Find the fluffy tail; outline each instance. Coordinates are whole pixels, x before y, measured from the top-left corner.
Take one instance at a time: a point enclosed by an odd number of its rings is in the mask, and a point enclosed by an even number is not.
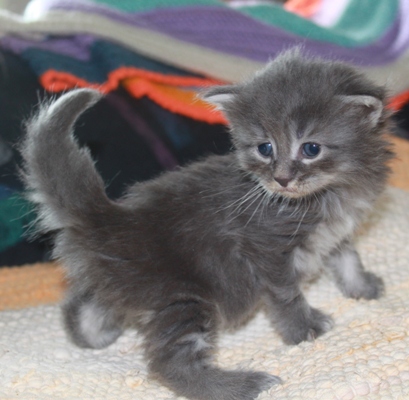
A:
[[[88,150],[84,148],[79,148],[73,136],[73,126],[80,115],[87,109],[95,104],[102,97],[99,92],[88,89],[78,89],[63,95],[56,101],[51,103],[42,105],[39,112],[27,123],[26,128],[27,133],[20,149],[24,162],[22,174],[24,182],[29,190],[29,196],[31,200],[38,204],[40,228],[45,231],[80,225],[86,215],[94,212],[99,213],[111,205],[110,201],[106,195],[103,181],[97,172]]]

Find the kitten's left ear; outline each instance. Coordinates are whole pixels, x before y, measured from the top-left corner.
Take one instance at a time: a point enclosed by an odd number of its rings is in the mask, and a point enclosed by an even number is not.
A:
[[[217,86],[210,89],[199,94],[199,97],[203,100],[215,106],[219,110],[224,111],[226,105],[234,100],[237,93],[237,87],[233,85],[228,85],[224,86]]]
[[[378,124],[384,108],[383,102],[379,99],[375,97],[367,95],[346,95],[342,96],[339,96],[344,104],[348,104],[352,106],[356,111],[360,111],[372,128]]]

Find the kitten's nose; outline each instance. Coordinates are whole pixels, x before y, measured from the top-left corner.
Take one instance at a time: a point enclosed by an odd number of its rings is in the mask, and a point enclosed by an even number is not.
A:
[[[274,180],[279,183],[282,187],[287,187],[289,182],[293,179],[290,178],[276,177],[274,177]]]

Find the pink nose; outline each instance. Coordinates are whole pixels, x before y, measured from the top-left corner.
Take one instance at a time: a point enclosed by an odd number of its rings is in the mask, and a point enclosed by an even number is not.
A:
[[[279,183],[282,187],[287,187],[289,182],[291,181],[291,178],[285,178],[279,177],[275,177],[274,180]]]

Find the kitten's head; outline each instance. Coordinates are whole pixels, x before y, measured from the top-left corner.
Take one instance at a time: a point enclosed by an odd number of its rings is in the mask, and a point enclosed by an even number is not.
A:
[[[353,68],[343,63],[304,58],[297,49],[285,53],[270,63],[250,80],[241,84],[217,87],[211,89],[203,95],[204,99],[223,111],[230,124],[232,138],[241,167],[250,172],[271,192],[294,198],[303,197],[335,185],[367,185],[381,173],[386,176],[385,162],[391,157],[380,135],[386,130],[389,114],[385,108],[385,90],[371,82]]]

